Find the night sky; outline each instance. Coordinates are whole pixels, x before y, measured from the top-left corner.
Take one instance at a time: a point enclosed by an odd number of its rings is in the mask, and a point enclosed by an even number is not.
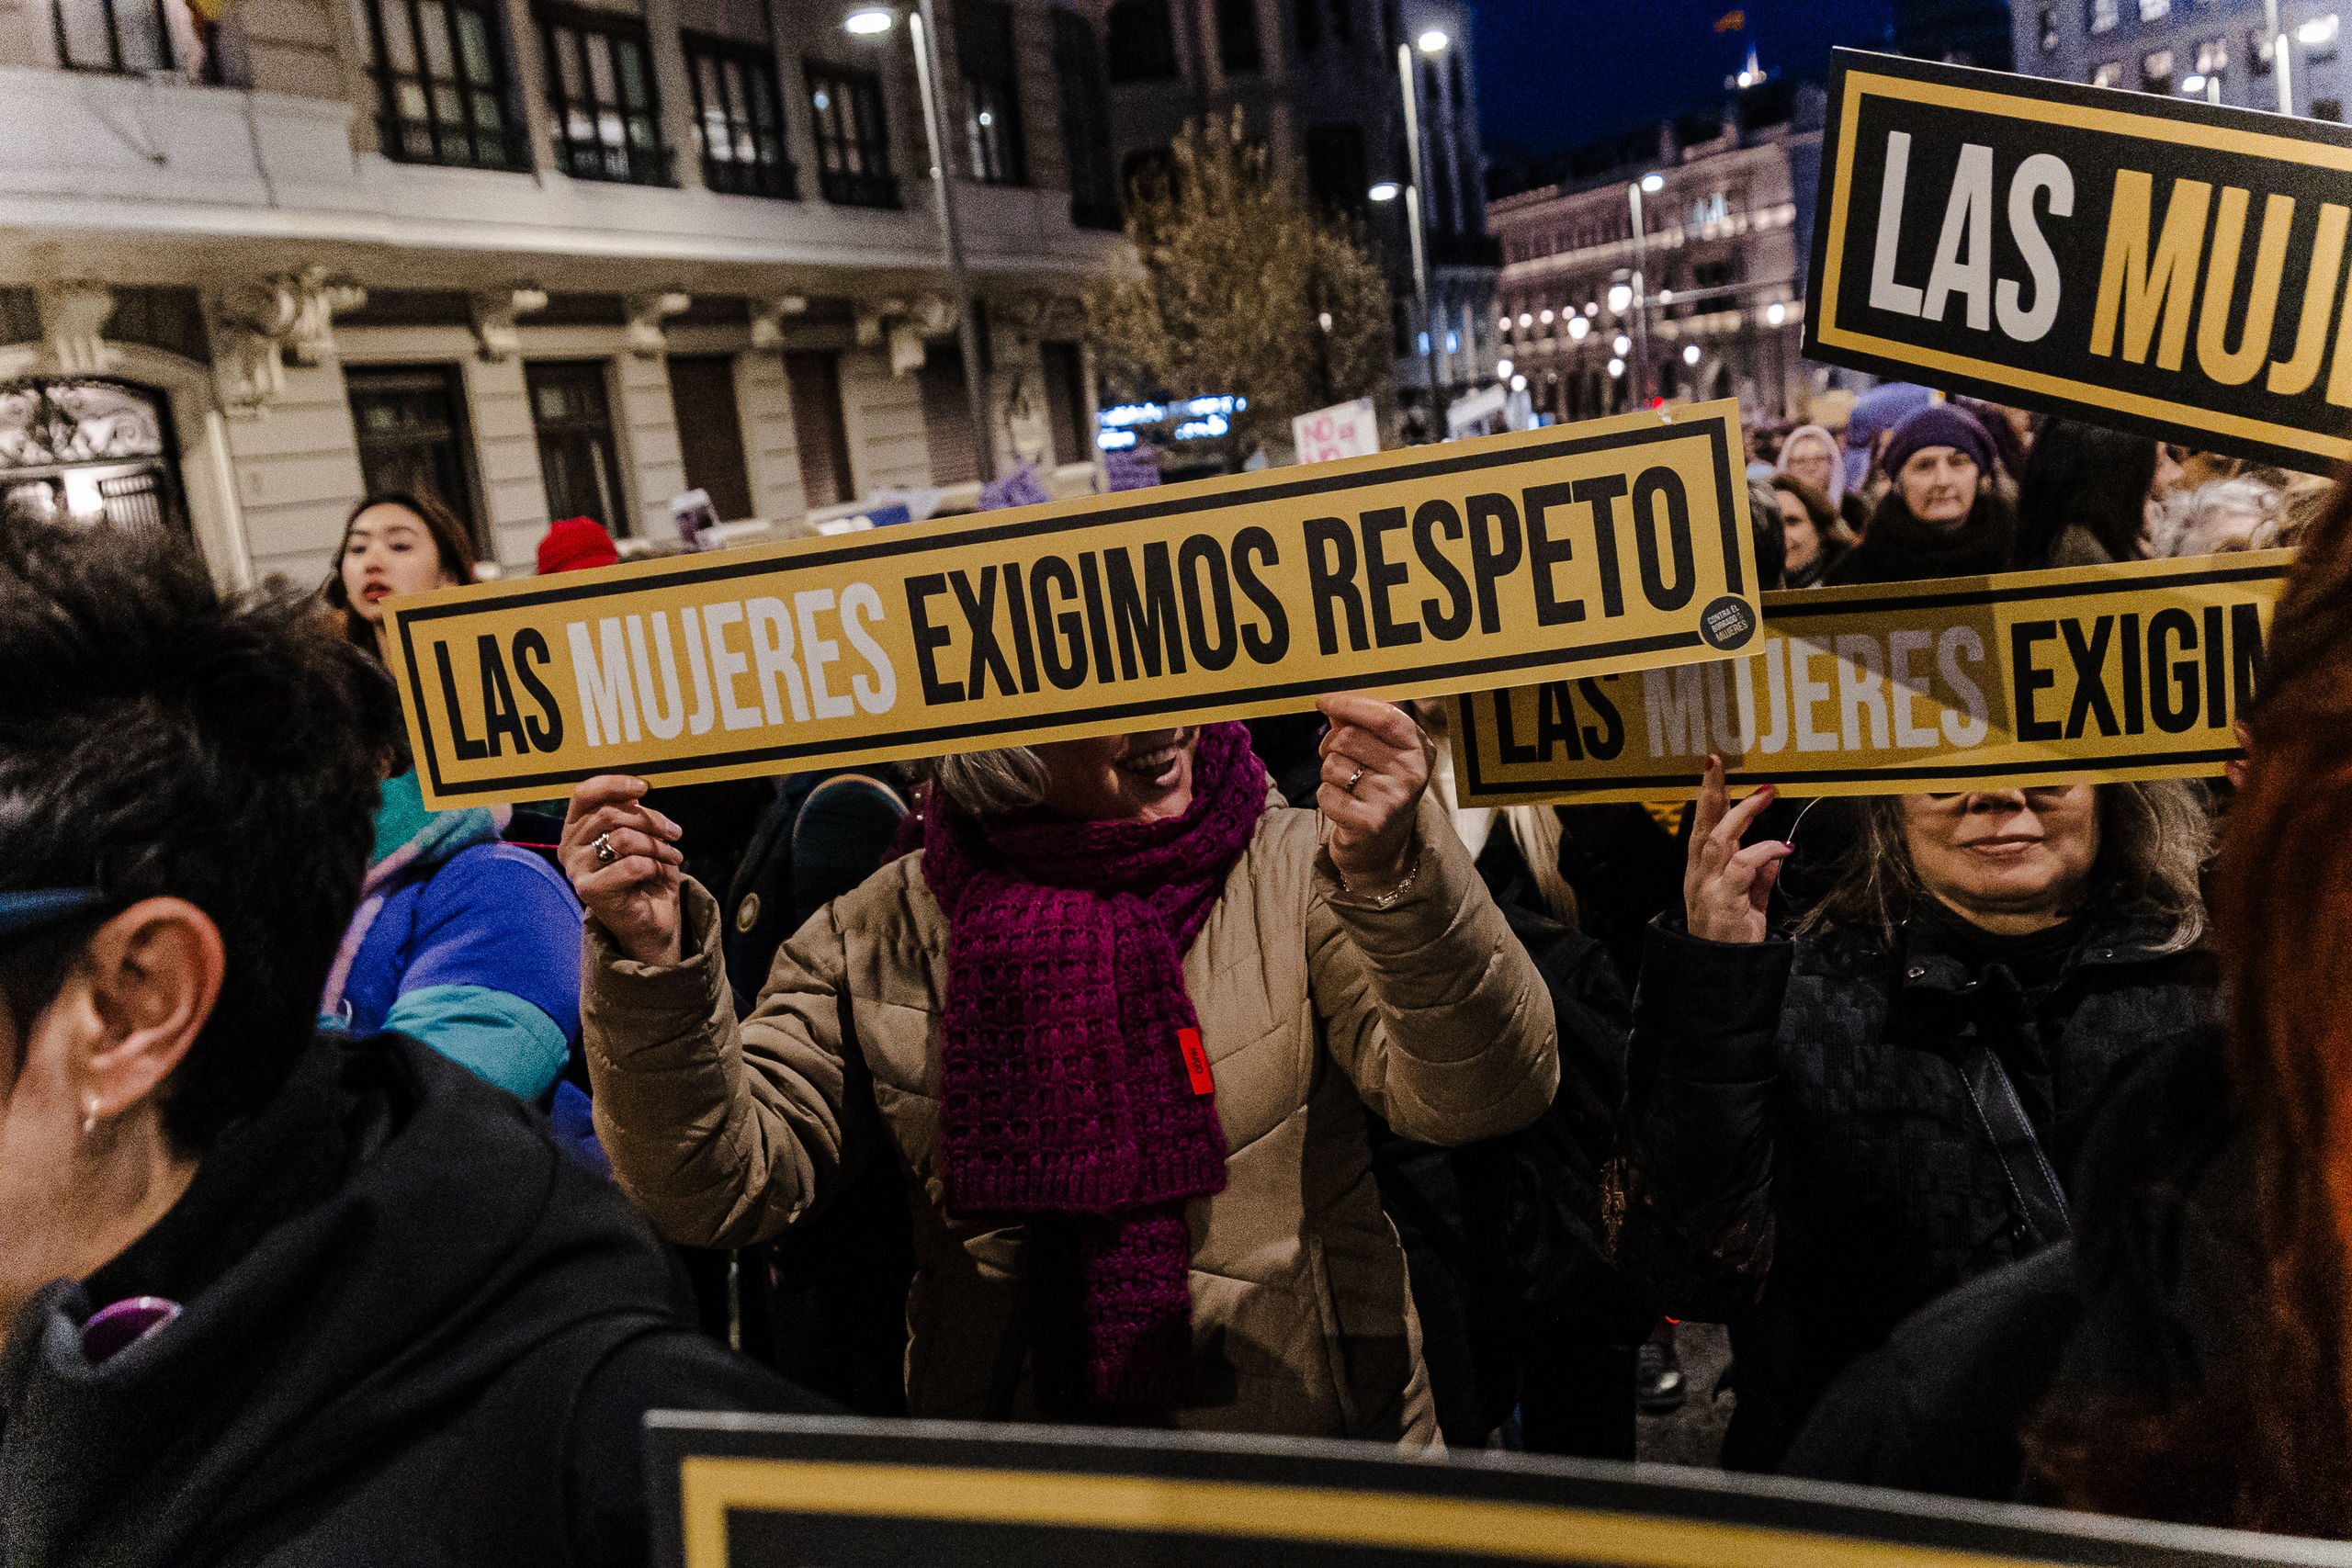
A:
[[[1475,16],[1474,51],[1484,136],[1491,154],[1544,153],[1654,122],[1679,110],[1720,102],[1724,77],[1738,70],[1752,42],[1771,75],[1822,78],[1832,46],[1884,48],[1891,24],[1893,0],[1470,0]],[[1715,34],[1713,22],[1736,7],[1746,10],[1746,31]]]

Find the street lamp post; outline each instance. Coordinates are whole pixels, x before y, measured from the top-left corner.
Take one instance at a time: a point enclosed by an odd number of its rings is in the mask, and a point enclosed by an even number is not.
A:
[[[1408,171],[1405,192],[1417,305],[1422,336],[1422,352],[1429,386],[1430,429],[1433,438],[1442,431],[1441,386],[1437,365],[1437,326],[1431,315],[1420,192],[1422,171],[1421,139],[1412,59],[1415,45],[1400,42],[1396,49],[1407,130]],[[1430,28],[1421,34],[1417,43],[1422,52],[1432,55],[1442,52],[1449,41],[1443,32]]]
[[[1647,407],[1650,400],[1650,367],[1646,339],[1647,302],[1645,285],[1645,230],[1642,197],[1645,190],[1656,191],[1663,188],[1663,177],[1654,173],[1645,175],[1628,185],[1634,252],[1630,283],[1635,367],[1634,390],[1637,406]]]
[[[978,324],[961,243],[957,205],[941,130],[945,112],[938,95],[939,64],[934,0],[921,0],[909,20],[937,213],[946,250],[978,477],[984,481],[996,478],[995,456]],[[894,15],[887,9],[871,8],[854,13],[845,26],[854,33],[868,35],[888,30]]]

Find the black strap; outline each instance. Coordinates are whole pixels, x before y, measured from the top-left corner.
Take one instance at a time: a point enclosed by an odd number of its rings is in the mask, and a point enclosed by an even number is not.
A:
[[[1975,1111],[2004,1168],[2016,1212],[2036,1248],[2064,1239],[2071,1235],[2071,1222],[2063,1190],[2044,1154],[2008,1076],[1995,1052],[1981,1041],[1973,1043],[1960,1059],[1961,1070]]]

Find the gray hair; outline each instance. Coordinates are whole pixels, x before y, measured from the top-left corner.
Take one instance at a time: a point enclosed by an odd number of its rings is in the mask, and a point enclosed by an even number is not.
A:
[[[2257,480],[2242,478],[2213,481],[2168,498],[2151,532],[2151,558],[2166,558],[2213,554],[2223,550],[2249,548],[2257,536],[2276,532],[2283,510],[2278,491]]]
[[[971,815],[983,818],[1005,814],[1037,805],[1045,798],[1048,784],[1047,765],[1033,747],[1008,747],[932,758],[924,772],[939,789]]]
[[[2085,908],[2145,914],[2171,927],[2159,951],[2177,952],[2195,945],[2207,922],[2199,873],[2212,840],[2211,824],[2195,791],[2182,780],[2097,784],[2100,846],[2083,889]],[[1806,930],[1843,931],[1892,948],[1896,931],[1918,901],[1932,897],[1917,874],[1909,848],[1902,795],[1883,795],[1863,799],[1857,838],[1840,863],[1836,885],[1803,922]]]

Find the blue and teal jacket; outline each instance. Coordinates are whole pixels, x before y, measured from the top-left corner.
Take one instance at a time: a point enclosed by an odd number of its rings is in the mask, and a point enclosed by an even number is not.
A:
[[[376,820],[376,844],[358,909],[339,951],[321,1007],[326,1021],[360,1036],[390,1030],[409,1035],[522,1098],[537,1100],[554,1086],[578,1040],[582,909],[563,877],[533,852],[500,841],[504,810],[427,811],[413,771],[386,781]]]

